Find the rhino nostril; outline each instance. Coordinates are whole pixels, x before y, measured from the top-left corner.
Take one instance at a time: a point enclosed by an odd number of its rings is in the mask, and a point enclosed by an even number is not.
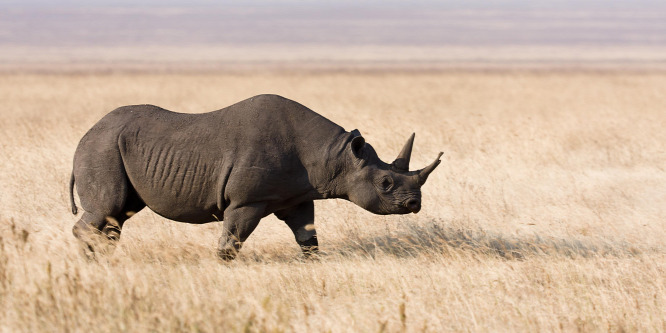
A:
[[[406,203],[406,207],[413,213],[417,213],[421,208],[421,204],[420,200],[416,199],[409,199]]]

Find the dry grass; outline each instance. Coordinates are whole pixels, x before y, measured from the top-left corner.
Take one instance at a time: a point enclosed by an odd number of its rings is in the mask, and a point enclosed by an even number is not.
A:
[[[42,75],[36,74],[0,74],[0,144],[3,160],[0,169],[0,331],[336,331],[661,331],[666,330],[666,130],[666,77],[665,73],[581,72],[446,72],[432,73],[302,73]],[[188,113],[214,110],[250,96],[266,92],[282,94],[308,106],[349,129],[358,128],[386,161],[392,159],[412,130],[417,133],[413,166],[426,165],[441,149],[446,158],[424,188],[424,209],[419,215],[376,217],[343,200],[316,202],[317,222],[323,254],[317,261],[303,261],[287,227],[274,218],[266,218],[250,238],[236,263],[222,263],[214,257],[219,223],[198,226],[168,222],[146,209],[127,222],[117,253],[92,263],[80,258],[71,228],[76,218],[69,213],[67,186],[74,149],[81,135],[104,114],[119,105],[149,103]]]

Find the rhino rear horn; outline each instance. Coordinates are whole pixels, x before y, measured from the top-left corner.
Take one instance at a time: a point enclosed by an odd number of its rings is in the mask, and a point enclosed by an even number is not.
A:
[[[425,183],[429,175],[441,162],[440,158],[443,154],[443,152],[440,152],[434,162],[432,163],[428,166],[418,171],[418,180],[420,185],[426,184]]]
[[[398,156],[392,164],[394,168],[398,171],[405,171],[405,172],[409,170],[409,166],[415,135],[415,133],[412,134],[408,139]]]

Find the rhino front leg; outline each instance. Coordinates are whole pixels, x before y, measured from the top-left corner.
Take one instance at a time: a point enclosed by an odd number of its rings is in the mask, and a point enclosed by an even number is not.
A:
[[[224,230],[219,242],[218,254],[221,259],[226,260],[233,260],[242,246],[242,243],[246,240],[256,227],[264,214],[266,206],[263,202],[259,204],[254,204],[238,207],[230,207],[225,210],[224,215],[224,220],[223,224]]]
[[[276,217],[283,221],[289,226],[293,233],[305,256],[310,257],[318,252],[318,244],[316,232],[314,224],[314,205],[313,201],[307,201],[296,206],[275,212]]]

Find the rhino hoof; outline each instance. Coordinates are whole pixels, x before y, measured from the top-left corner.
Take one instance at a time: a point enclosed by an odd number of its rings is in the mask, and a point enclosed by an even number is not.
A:
[[[221,249],[219,250],[218,251],[218,255],[221,260],[228,261],[234,260],[237,254],[237,251],[234,249]]]

